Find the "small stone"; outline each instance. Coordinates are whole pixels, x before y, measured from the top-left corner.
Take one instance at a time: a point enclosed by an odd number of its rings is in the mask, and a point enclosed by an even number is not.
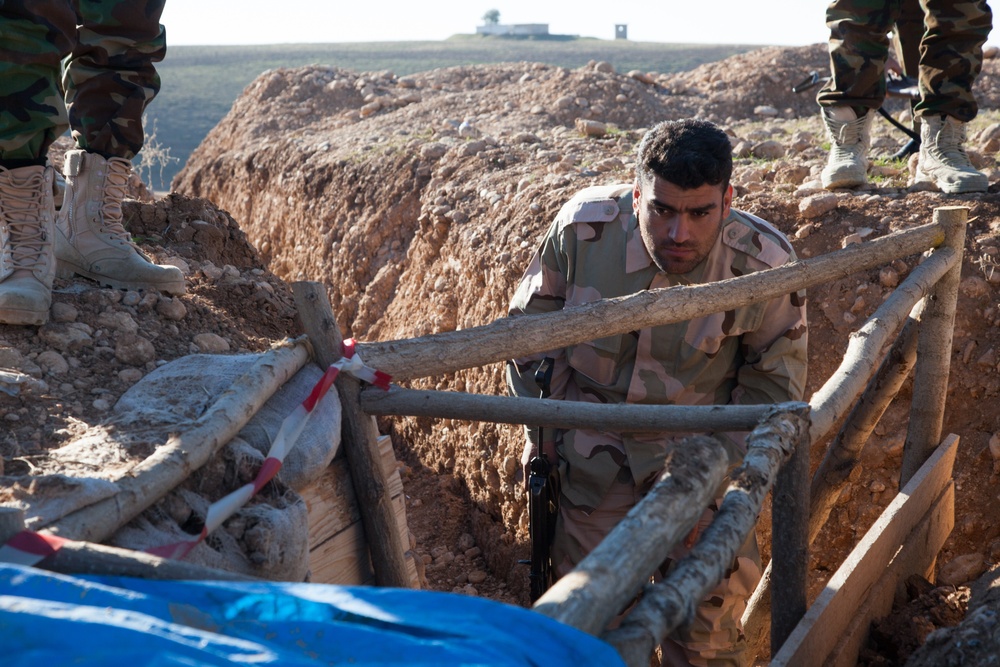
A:
[[[597,137],[604,136],[607,132],[607,125],[601,122],[582,118],[577,118],[575,121],[575,127],[577,131],[585,136],[593,136]]]
[[[826,193],[809,196],[802,199],[799,204],[799,210],[801,215],[805,218],[810,219],[818,217],[836,208],[840,199],[834,193]]]
[[[79,310],[71,304],[59,302],[54,302],[51,308],[51,317],[52,321],[62,323],[75,322],[79,315]]]
[[[103,412],[109,410],[111,406],[108,400],[101,398],[103,399],[97,399],[93,401],[92,406],[96,409]]]
[[[859,234],[855,233],[851,233],[844,237],[841,241],[841,247],[846,248],[851,245],[856,244],[862,243],[863,239]]]
[[[938,584],[957,586],[972,581],[981,575],[986,569],[984,554],[973,553],[958,556],[940,567],[938,574]]]
[[[754,114],[759,116],[766,117],[777,117],[779,114],[779,110],[773,106],[767,105],[759,105],[754,108]]]
[[[989,450],[994,462],[1000,463],[1000,432],[999,432],[992,435],[989,441]]]
[[[795,233],[795,238],[800,239],[805,239],[810,235],[814,228],[813,223],[806,223],[799,228]]]
[[[479,547],[475,546],[464,552],[464,556],[468,559],[471,560],[481,555],[483,551]]]
[[[199,352],[208,354],[217,353],[224,353],[230,351],[230,345],[227,340],[213,333],[202,333],[194,336],[193,341]]]
[[[156,310],[160,315],[169,320],[175,321],[179,321],[185,318],[187,314],[187,310],[185,305],[181,299],[161,296],[156,306]]]
[[[976,361],[977,365],[989,368],[995,367],[997,363],[996,354],[994,348],[991,347]]]
[[[458,542],[458,549],[464,552],[469,549],[475,546],[475,539],[470,533],[464,533],[460,535]]]
[[[773,140],[768,140],[756,144],[750,149],[753,156],[761,159],[774,160],[784,157],[785,153],[785,147],[780,142]]]
[[[130,385],[139,381],[143,376],[143,372],[137,368],[127,368],[118,372],[119,379],[123,382]]]
[[[133,366],[140,366],[155,359],[156,352],[152,342],[145,338],[136,334],[125,334],[117,341],[114,353],[116,359],[123,363]]]
[[[488,575],[485,571],[476,569],[468,573],[468,581],[473,584],[477,584],[481,583],[485,581]]]
[[[38,355],[35,361],[45,372],[55,375],[61,375],[67,373],[69,369],[69,364],[64,356],[54,350],[46,350]]]
[[[611,74],[615,73],[615,68],[610,62],[601,61],[594,64],[593,69],[598,72],[607,73]]]

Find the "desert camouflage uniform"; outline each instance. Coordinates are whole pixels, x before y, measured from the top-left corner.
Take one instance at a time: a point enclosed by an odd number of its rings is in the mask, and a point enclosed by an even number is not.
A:
[[[539,396],[532,374],[541,357],[555,358],[551,398],[585,402],[695,405],[768,403],[802,399],[806,373],[806,313],[804,292],[702,318],[613,336],[509,363],[507,377],[511,392],[523,396]],[[786,238],[763,220],[734,210],[722,224],[722,232],[706,260],[686,275],[660,273],[645,249],[632,208],[632,185],[586,188],[562,208],[518,287],[510,307],[511,314],[549,312],[606,298],[625,296],[649,289],[713,282],[785,264],[795,258]],[[685,434],[613,433],[579,429],[555,431],[561,492],[553,559],[558,575],[564,575],[596,545],[652,485],[663,466],[666,448]],[[742,665],[744,642],[738,622],[746,600],[761,575],[755,540],[751,537],[725,581],[699,606],[694,626],[678,637],[692,665]],[[742,434],[720,434],[728,445],[731,465],[738,464],[744,451]],[[703,526],[710,520],[713,507],[703,516]],[[671,558],[684,555],[681,547]]]
[[[985,0],[919,0],[923,23],[918,75],[921,98],[915,106],[916,115],[945,114],[965,123],[977,116],[978,106],[971,88],[982,67],[982,48],[992,27],[992,13]],[[821,106],[845,105],[873,109],[880,107],[885,96],[885,65],[889,44],[887,34],[896,25],[905,42],[918,32],[912,29],[913,4],[918,0],[833,0],[827,11],[827,23],[831,30],[829,45],[832,78],[819,93],[817,99]],[[903,64],[907,74],[913,75],[911,59],[903,55]]]
[[[50,144],[70,127],[79,147],[106,157],[134,158],[143,145],[142,113],[161,87],[153,63],[161,61],[166,51],[164,30],[159,21],[165,0],[0,0],[0,161],[16,166],[18,162],[42,164]],[[62,59],[68,56],[61,79]]]

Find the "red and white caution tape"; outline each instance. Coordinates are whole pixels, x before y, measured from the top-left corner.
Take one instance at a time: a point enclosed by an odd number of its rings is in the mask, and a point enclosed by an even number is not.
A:
[[[355,340],[349,339],[342,343],[343,358],[331,364],[303,402],[284,419],[267,456],[254,480],[212,504],[209,508],[201,532],[190,539],[146,550],[147,552],[161,557],[182,559],[210,533],[244,505],[279,472],[285,457],[302,433],[317,403],[329,390],[339,373],[343,371],[384,390],[388,390],[391,376],[365,365],[356,351]],[[53,535],[23,531],[0,547],[0,562],[9,562],[24,565],[34,565],[59,549],[66,540]]]
[[[277,474],[281,467],[284,459],[304,429],[315,406],[328,391],[341,371],[388,391],[392,376],[366,366],[356,352],[354,339],[346,339],[342,345],[343,356],[328,368],[307,397],[282,423],[269,452],[255,480],[247,484],[209,506],[201,533],[191,539],[147,550],[152,554],[168,558],[182,559],[210,533],[251,499],[268,482]]]
[[[6,544],[0,545],[0,562],[10,563],[27,566],[33,566],[60,549],[67,540],[58,536],[25,530],[14,535]]]

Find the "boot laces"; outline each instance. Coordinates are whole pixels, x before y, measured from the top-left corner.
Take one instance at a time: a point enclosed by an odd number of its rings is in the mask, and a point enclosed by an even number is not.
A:
[[[38,170],[28,176],[20,179],[9,171],[0,174],[0,219],[6,230],[7,241],[4,245],[4,262],[12,270],[44,270],[48,250],[53,243],[42,223],[45,181],[43,170]]]
[[[105,178],[101,208],[101,219],[102,231],[133,245],[130,235],[124,227],[123,222],[122,201],[125,197],[132,167],[131,162],[123,158],[113,157],[107,159],[107,174]]]
[[[965,124],[947,117],[943,121],[937,136],[937,148],[942,157],[949,165],[959,168],[972,168],[971,162],[964,147],[966,139]]]
[[[835,161],[850,161],[856,158],[860,151],[865,149],[864,135],[868,118],[867,114],[850,121],[836,121],[829,118],[825,118],[832,143],[831,148],[831,159]]]

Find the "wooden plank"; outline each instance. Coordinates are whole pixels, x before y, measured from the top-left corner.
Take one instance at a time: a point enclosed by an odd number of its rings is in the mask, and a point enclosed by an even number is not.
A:
[[[947,437],[901,492],[894,499],[837,571],[778,653],[771,662],[772,667],[820,664],[836,645],[866,596],[909,535],[911,528],[924,516],[950,480],[959,438],[953,434]]]
[[[371,585],[375,583],[362,524],[358,521],[331,538],[311,549],[309,555],[310,568],[312,575],[311,582],[318,583],[349,585]]]
[[[947,485],[937,501],[911,533],[906,542],[883,574],[876,582],[863,605],[855,614],[844,634],[824,663],[824,667],[856,667],[860,650],[868,638],[871,621],[886,617],[891,612],[895,594],[909,575],[918,574],[926,577],[932,571],[936,557],[954,526],[954,482]]]
[[[360,523],[360,515],[349,470],[343,456],[333,461],[321,477],[299,492],[307,503],[309,522],[310,565],[313,581],[317,583],[336,583],[350,585],[373,585],[365,535]],[[386,477],[386,483],[396,527],[403,544],[407,547],[405,567],[412,587],[420,587],[414,554],[409,550],[410,540],[406,514],[404,490],[389,436],[379,436],[378,441],[381,465]],[[360,546],[351,546],[352,541],[357,541]]]

